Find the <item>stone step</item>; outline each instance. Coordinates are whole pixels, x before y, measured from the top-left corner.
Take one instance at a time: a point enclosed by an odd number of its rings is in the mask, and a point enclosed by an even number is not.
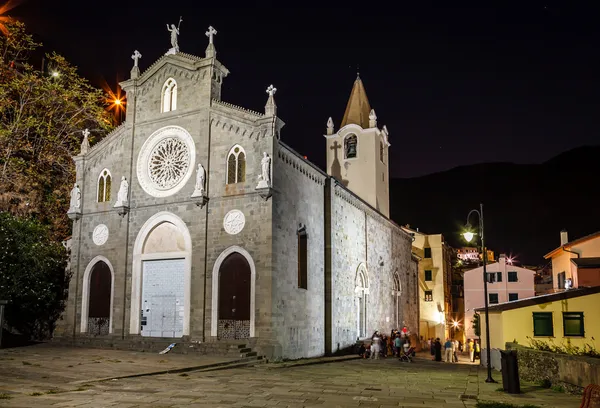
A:
[[[92,337],[82,336],[75,338],[67,338],[52,340],[53,344],[75,347],[85,347],[106,349],[106,348],[122,350],[147,352],[152,353],[157,353],[165,349],[173,342],[177,345],[168,352],[175,354],[193,354],[208,355],[238,358],[254,358],[258,356],[248,344],[248,340],[232,340],[200,343],[202,342],[188,341],[183,342],[172,338],[156,338],[140,337],[125,339],[118,337]]]

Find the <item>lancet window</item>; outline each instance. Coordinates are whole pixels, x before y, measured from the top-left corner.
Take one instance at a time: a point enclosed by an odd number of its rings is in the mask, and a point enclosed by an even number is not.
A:
[[[227,160],[227,184],[231,184],[243,182],[245,181],[246,165],[246,157],[245,153],[243,149],[240,145],[234,145],[231,149],[228,155]]]

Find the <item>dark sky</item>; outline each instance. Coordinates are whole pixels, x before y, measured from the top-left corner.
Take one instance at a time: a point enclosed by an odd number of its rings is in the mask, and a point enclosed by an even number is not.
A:
[[[174,23],[183,15],[179,45],[183,52],[203,56],[208,41],[204,34],[210,24],[218,30],[215,42],[219,60],[232,72],[224,83],[223,100],[262,112],[267,98],[265,88],[272,83],[277,87],[278,114],[286,123],[281,139],[322,167],[325,159],[325,125],[329,115],[339,125],[358,67],[380,125],[386,124],[390,132],[392,176],[413,177],[476,162],[508,161],[520,163],[538,163],[573,147],[598,143],[600,78],[598,7],[591,2],[479,1],[477,7],[460,6],[466,2],[370,2],[346,3],[342,6],[329,6],[323,2],[164,1],[24,0],[8,14],[21,19],[45,44],[47,50],[55,50],[80,68],[82,74],[98,86],[103,79],[112,86],[129,75],[132,51],[137,48],[143,55],[140,65],[143,71],[171,47],[165,24]],[[286,8],[283,4],[301,4],[303,8]]]

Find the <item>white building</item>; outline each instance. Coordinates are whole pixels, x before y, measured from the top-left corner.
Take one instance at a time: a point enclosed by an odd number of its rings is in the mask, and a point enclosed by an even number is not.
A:
[[[486,268],[488,283],[488,299],[490,305],[527,298],[535,296],[534,279],[535,275],[535,271],[528,269],[511,265],[507,263],[506,255],[501,254],[498,262],[487,265]],[[484,307],[485,301],[484,293],[483,270],[483,266],[466,271],[464,275],[465,328],[465,333],[467,339],[476,337],[472,325],[473,315],[476,308]]]

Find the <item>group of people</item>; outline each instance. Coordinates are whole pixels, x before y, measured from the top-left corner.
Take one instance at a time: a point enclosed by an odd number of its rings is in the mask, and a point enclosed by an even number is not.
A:
[[[395,330],[397,329],[392,330],[389,336],[376,331],[372,335],[370,344],[361,343],[358,353],[362,358],[378,359],[388,357],[400,357],[402,353],[408,353],[411,348],[408,329],[405,326],[401,331]]]
[[[444,352],[444,361],[448,363],[458,362],[458,353],[463,351],[462,343],[455,339],[448,338],[442,346],[442,344],[439,337],[435,339],[431,338],[427,341],[430,349],[432,360],[442,362],[442,348]],[[469,339],[467,343],[467,350],[469,353],[470,361],[473,362],[480,357],[480,345],[478,340]]]

